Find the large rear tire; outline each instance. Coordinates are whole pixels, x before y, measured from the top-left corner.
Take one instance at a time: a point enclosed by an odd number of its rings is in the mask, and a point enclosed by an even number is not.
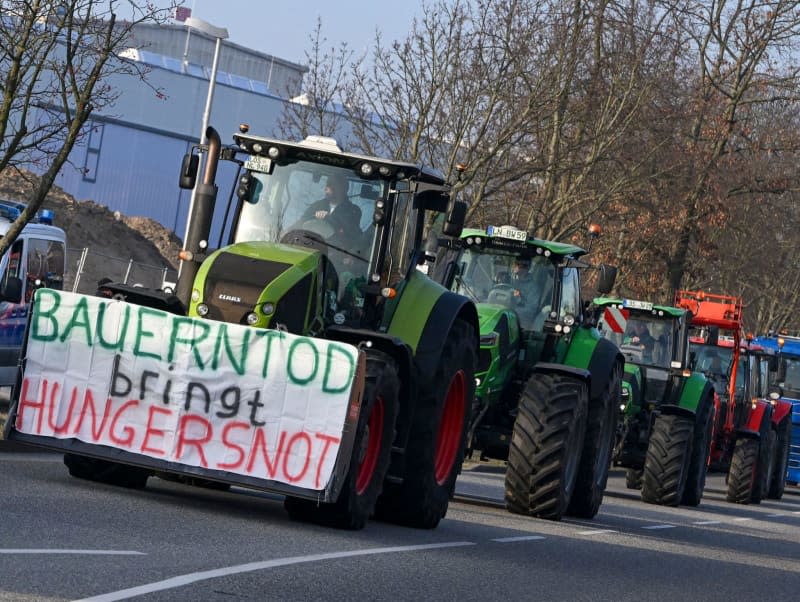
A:
[[[381,492],[389,463],[399,405],[399,379],[395,362],[387,355],[370,349],[367,353],[365,387],[350,465],[343,487],[336,501],[332,503],[318,503],[312,500],[287,496],[283,504],[291,519],[305,521],[332,527],[354,530],[363,528],[374,511],[376,502]]]
[[[708,398],[701,403],[700,410],[696,416],[694,428],[694,436],[687,480],[682,498],[681,503],[690,506],[698,506],[701,502],[706,481],[711,441],[714,425],[714,410],[712,398]]]
[[[420,393],[414,414],[405,455],[405,464],[401,483],[387,483],[376,507],[376,515],[379,519],[411,527],[433,529],[446,514],[464,456],[469,415],[474,395],[474,375],[477,353],[477,337],[474,327],[457,318],[445,342],[437,369],[430,384]]]
[[[788,415],[778,426],[776,447],[774,452],[775,454],[774,471],[772,475],[772,479],[767,496],[770,499],[781,500],[785,489],[791,440],[792,428],[791,415]]]
[[[76,455],[71,453],[65,453],[63,459],[72,477],[133,489],[142,489],[146,487],[147,480],[152,474],[150,470],[139,467],[122,464],[105,460]]]
[[[610,375],[606,386],[599,397],[590,401],[589,405],[587,426],[575,488],[570,499],[567,514],[572,516],[589,519],[595,517],[602,503],[604,492],[606,488],[616,434],[620,400],[622,368],[621,364],[616,364]]]
[[[588,409],[587,388],[585,383],[575,378],[558,374],[536,374],[528,380],[522,394],[511,441],[505,483],[505,500],[508,511],[553,520],[560,520],[567,509],[576,484],[586,430]]]
[[[692,440],[694,432],[694,420],[685,416],[660,414],[655,419],[646,454],[643,475],[641,497],[644,502],[667,506],[678,506],[683,496],[688,476],[692,450]]]
[[[777,433],[771,426],[771,420],[765,418],[766,424],[759,441],[759,448],[757,470],[755,484],[752,495],[751,503],[758,504],[765,498],[771,485],[772,477],[774,471],[775,457],[775,450],[777,443]]]
[[[759,447],[759,443],[756,439],[740,437],[736,440],[728,474],[726,498],[728,502],[743,504],[751,503],[757,474],[757,466]]]

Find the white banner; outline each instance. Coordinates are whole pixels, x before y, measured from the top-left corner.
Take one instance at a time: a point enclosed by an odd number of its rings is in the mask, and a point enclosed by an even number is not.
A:
[[[316,490],[324,490],[333,471],[356,374],[358,350],[349,344],[183,316],[119,301],[47,289],[36,291],[15,428],[23,433],[61,438],[76,438],[87,443],[104,445],[177,463],[272,480]]]

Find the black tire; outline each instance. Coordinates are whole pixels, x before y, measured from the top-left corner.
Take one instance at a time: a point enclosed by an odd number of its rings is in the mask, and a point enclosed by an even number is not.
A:
[[[385,521],[412,527],[430,529],[435,528],[446,513],[464,457],[469,416],[474,394],[474,375],[477,353],[477,337],[474,327],[460,319],[456,319],[443,347],[439,363],[431,383],[420,392],[405,453],[405,463],[401,483],[387,482],[377,504],[375,517]]]
[[[599,397],[590,401],[586,431],[576,483],[567,510],[567,514],[576,517],[590,519],[598,513],[606,487],[616,435],[621,389],[622,364],[616,364],[609,377],[606,386]]]
[[[630,468],[626,470],[626,488],[636,490],[641,490],[642,487],[643,471],[642,469],[630,469]]]
[[[777,433],[771,426],[771,420],[765,419],[768,420],[759,442],[759,446],[757,470],[755,485],[752,494],[751,503],[758,504],[764,499],[771,485],[772,477],[774,470],[775,450],[777,443]]]
[[[588,398],[586,383],[575,378],[558,374],[536,374],[527,381],[520,400],[517,419],[514,426],[505,481],[505,503],[510,512],[559,521],[566,511],[576,484],[587,424]]]
[[[772,480],[766,496],[770,499],[780,500],[784,493],[786,482],[792,430],[791,415],[789,415],[779,424],[777,432],[777,440],[775,448],[775,456],[774,471],[772,475]]]
[[[81,456],[65,452],[63,460],[69,471],[70,475],[76,478],[133,489],[142,489],[146,487],[147,480],[152,474],[150,470],[139,467],[127,465],[109,461]]]
[[[362,529],[374,511],[388,469],[399,405],[399,379],[396,365],[390,356],[370,349],[367,353],[365,387],[350,465],[341,492],[334,503],[321,503],[311,500],[287,496],[283,504],[290,518],[333,527],[353,530]]]
[[[726,498],[728,502],[743,504],[749,504],[752,500],[756,477],[759,447],[759,442],[755,439],[742,437],[736,440],[728,474]]]
[[[706,481],[711,441],[714,425],[714,407],[712,398],[708,398],[701,403],[700,410],[695,418],[694,435],[687,479],[682,498],[680,503],[689,506],[698,506],[701,502]]]
[[[667,506],[678,506],[683,496],[688,476],[692,450],[692,441],[694,433],[694,419],[685,416],[660,414],[655,418],[646,454],[643,475],[641,497],[644,502]]]

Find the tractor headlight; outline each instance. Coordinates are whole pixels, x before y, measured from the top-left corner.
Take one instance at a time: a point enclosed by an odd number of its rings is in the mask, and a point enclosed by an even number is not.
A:
[[[275,310],[274,304],[270,302],[267,302],[261,305],[261,311],[263,314],[268,316],[273,314]]]
[[[209,309],[207,305],[205,304],[198,304],[196,310],[199,316],[204,317],[209,314]]]
[[[249,312],[246,316],[246,323],[251,326],[255,325],[259,320],[259,319],[258,315],[254,312]]]

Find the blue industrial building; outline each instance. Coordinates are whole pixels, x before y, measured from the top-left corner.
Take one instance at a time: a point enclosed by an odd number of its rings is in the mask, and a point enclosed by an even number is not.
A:
[[[131,76],[114,76],[107,82],[122,92],[114,105],[92,114],[89,135],[71,154],[70,161],[77,169],[65,166],[55,183],[78,200],[90,199],[125,215],[151,217],[183,238],[191,194],[178,188],[178,176],[182,157],[199,139],[216,39],[183,25],[141,26],[135,28],[132,48],[124,54],[128,60],[138,61],[150,69],[146,84]],[[300,95],[305,67],[222,40],[218,63],[218,71],[209,121],[220,133],[225,144],[243,120],[251,126],[251,131],[266,135],[277,135],[276,125],[288,99]],[[216,245],[224,203],[220,203],[211,243]]]

